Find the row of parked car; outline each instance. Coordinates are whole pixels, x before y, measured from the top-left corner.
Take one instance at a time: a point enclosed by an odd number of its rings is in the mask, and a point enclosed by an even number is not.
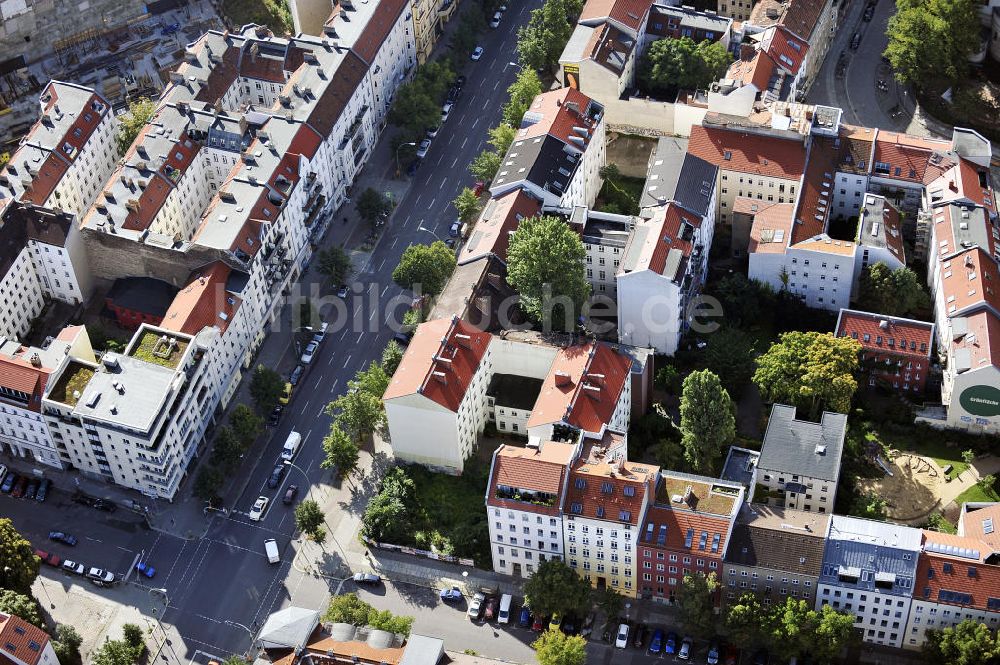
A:
[[[42,503],[46,500],[51,486],[51,481],[44,478],[40,479],[19,474],[9,470],[5,465],[0,464],[0,492],[19,498],[32,499]]]
[[[81,563],[70,559],[64,559],[57,554],[48,552],[40,549],[35,549],[34,554],[40,559],[43,564],[74,574],[87,578],[98,586],[105,586],[113,584],[117,581],[117,577],[112,572],[96,567],[88,567]],[[72,545],[76,542],[76,538],[72,538]],[[62,542],[69,544],[66,540],[58,539]],[[50,539],[54,535],[50,533]]]

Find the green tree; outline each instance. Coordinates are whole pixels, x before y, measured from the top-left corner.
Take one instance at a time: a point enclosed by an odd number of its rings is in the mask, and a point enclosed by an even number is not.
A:
[[[108,640],[101,645],[98,649],[91,654],[91,661],[92,665],[135,665],[141,656],[129,643],[123,640]]]
[[[793,405],[804,409],[809,419],[816,420],[824,409],[846,414],[857,385],[854,374],[859,364],[860,343],[848,337],[837,337],[829,333],[792,331],[782,334],[766,353],[757,358],[757,367],[753,379],[765,400]]]
[[[543,6],[532,11],[529,22],[518,29],[517,48],[521,64],[526,68],[538,70],[550,69],[556,65],[560,56],[574,29],[576,20],[582,5],[578,2],[563,0],[546,0]]]
[[[589,607],[591,599],[591,585],[560,559],[547,559],[539,564],[535,572],[524,585],[525,596],[529,598],[533,613],[542,615],[580,613]]]
[[[146,646],[144,641],[143,630],[140,626],[131,623],[127,623],[122,626],[123,638],[124,642],[130,646],[138,655],[144,654],[146,650]]]
[[[376,396],[361,390],[353,390],[339,397],[327,405],[326,413],[334,418],[334,422],[347,433],[352,436],[359,445],[375,432],[383,430],[386,424],[386,417],[383,403],[380,396]]]
[[[755,343],[752,337],[738,328],[724,327],[707,337],[707,347],[704,353],[704,366],[719,376],[720,381],[730,394],[739,396],[745,386],[751,381],[755,368],[754,360],[755,350]]]
[[[983,623],[967,619],[952,627],[941,630],[933,629],[927,631],[923,652],[926,661],[933,664],[964,665],[996,665],[1000,660],[1000,642],[996,631],[992,630]]]
[[[357,626],[367,625],[368,618],[374,608],[364,601],[359,599],[356,593],[350,592],[332,597],[326,611],[323,616],[323,621],[327,623],[345,623]]]
[[[539,665],[584,665],[586,658],[586,640],[578,635],[569,636],[558,630],[546,630],[531,645],[536,651],[536,655]]]
[[[760,602],[755,594],[747,593],[740,597],[736,603],[728,605],[725,616],[726,631],[731,642],[753,648],[763,645],[767,638],[771,616],[769,611]]]
[[[152,118],[156,110],[154,102],[147,98],[143,97],[129,103],[128,112],[118,117],[119,126],[116,138],[116,143],[119,153],[124,155],[139,134],[142,129]]]
[[[360,370],[356,373],[355,378],[349,381],[349,388],[366,392],[376,398],[381,399],[389,385],[390,379],[389,375],[385,371],[381,363],[371,362],[367,369]]]
[[[648,48],[639,65],[639,77],[644,86],[650,90],[665,91],[678,89],[704,89],[725,75],[732,58],[721,42],[705,40],[697,43],[688,36],[679,39],[669,38],[654,41]]]
[[[321,274],[326,276],[334,283],[341,283],[345,282],[352,268],[351,260],[347,253],[339,246],[333,246],[319,251],[317,257],[317,271]]]
[[[452,202],[458,213],[458,218],[464,223],[470,223],[476,218],[480,210],[480,202],[479,198],[471,188],[465,187]]]
[[[818,611],[809,610],[814,617],[810,624],[810,629],[806,641],[807,645],[805,649],[817,660],[822,663],[832,663],[846,645],[855,639],[854,626],[855,615],[844,612],[839,612],[829,605],[825,605]]]
[[[2,168],[10,162],[11,156],[10,152],[6,151],[2,151],[4,152],[0,152],[0,168]]]
[[[503,123],[513,129],[519,127],[525,114],[536,96],[542,93],[542,86],[540,78],[534,68],[522,67],[515,80],[508,88],[509,100],[503,109]],[[500,152],[505,153],[506,149]]]
[[[244,448],[248,448],[256,439],[263,430],[264,422],[262,418],[253,411],[248,405],[240,403],[236,406],[230,414],[228,421],[233,434],[237,440]]]
[[[682,442],[685,458],[695,473],[712,473],[714,462],[721,454],[724,447],[735,438],[735,426],[734,407],[728,393],[722,385],[718,376],[707,369],[690,373],[684,380],[680,406]]]
[[[246,665],[247,663],[246,659],[241,655],[233,654],[223,661],[221,665]]]
[[[409,535],[414,511],[416,486],[413,481],[401,467],[392,467],[383,477],[377,494],[368,504],[362,518],[362,535],[373,540],[388,542]]]
[[[734,272],[721,279],[712,290],[712,294],[720,300],[727,323],[739,327],[748,327],[756,322],[774,306],[775,298],[774,290],[768,284],[755,280],[751,280],[741,273]]]
[[[681,624],[686,632],[700,639],[707,639],[715,633],[715,618],[714,614],[715,596],[720,586],[714,571],[706,576],[700,573],[692,575],[684,575],[682,582],[677,591],[676,598]]]
[[[3,588],[0,591],[0,612],[15,615],[28,622],[40,628],[44,629],[44,622],[37,601],[30,595],[20,593],[11,589]]]
[[[515,139],[517,130],[512,126],[502,122],[499,126],[489,129],[489,134],[488,143],[493,146],[497,154],[502,158],[507,152],[510,146]]]
[[[373,608],[369,615],[367,623],[373,628],[407,636],[411,633],[412,625],[415,617],[395,615],[387,610],[379,611]]]
[[[887,504],[886,500],[880,495],[873,492],[859,494],[851,503],[848,511],[850,515],[863,518],[878,520],[885,520],[887,516],[886,508]]]
[[[655,383],[658,388],[671,392],[677,392],[680,385],[680,372],[672,365],[668,364],[658,369],[655,375]]]
[[[196,497],[209,502],[213,501],[218,495],[218,491],[225,480],[225,474],[221,469],[216,466],[205,466],[198,472],[193,485],[192,492]]]
[[[250,384],[249,391],[259,414],[270,414],[278,404],[284,390],[285,380],[277,371],[260,364],[255,368]]]
[[[394,125],[402,129],[404,141],[417,141],[423,137],[426,129],[439,125],[441,118],[441,107],[436,97],[432,97],[425,83],[420,79],[415,79],[400,86],[396,93],[396,97],[389,112],[388,119]]]
[[[911,269],[903,267],[891,271],[882,261],[868,267],[862,275],[859,290],[859,307],[875,313],[896,316],[901,316],[929,306],[929,297],[922,287],[916,274]]]
[[[298,504],[295,509],[295,519],[296,527],[305,534],[311,537],[315,535],[323,526],[325,519],[324,514],[319,505],[315,500],[309,499],[305,499]]]
[[[53,635],[53,648],[61,665],[79,665],[82,661],[80,651],[80,647],[82,643],[82,638],[74,627],[68,624],[58,624]]]
[[[473,159],[469,166],[470,173],[477,179],[485,183],[492,181],[500,167],[502,159],[502,156],[489,149],[483,151]]]
[[[401,346],[392,339],[387,345],[383,351],[381,359],[381,366],[386,375],[390,377],[394,374],[402,359],[403,353]]]
[[[965,76],[969,67],[968,58],[979,46],[980,24],[977,12],[979,3],[974,0],[898,0],[896,4],[896,13],[890,18],[886,32],[889,39],[884,55],[888,60],[898,80],[923,88],[954,84]]]
[[[357,210],[362,219],[371,225],[374,225],[382,214],[388,212],[390,207],[384,196],[370,186],[362,192],[357,202]]]
[[[572,331],[590,293],[590,287],[585,275],[584,260],[586,253],[580,238],[560,217],[542,216],[524,219],[510,238],[508,252],[508,282],[520,295],[522,307],[529,316],[542,324],[546,330]]]
[[[239,27],[252,23],[269,27],[278,36],[293,36],[294,27],[292,17],[286,0],[258,0],[254,2],[241,2],[237,0],[224,0],[222,6],[224,15],[229,19],[227,24]]]
[[[429,245],[417,244],[408,246],[403,252],[399,262],[392,275],[394,281],[404,289],[415,290],[419,289],[424,294],[437,295],[442,291],[456,266],[455,253],[443,242],[439,240]]]
[[[607,617],[609,622],[613,622],[614,618],[619,616],[624,606],[625,599],[618,591],[611,587],[605,587],[602,589],[595,589],[592,593],[592,603]]]
[[[994,486],[997,478],[992,474],[988,475],[982,476],[976,481],[976,484],[983,492],[988,494],[993,492]]]
[[[321,463],[321,467],[336,469],[337,476],[343,479],[349,478],[358,468],[360,452],[357,445],[337,424],[333,424],[328,435],[323,440],[322,444],[325,455],[324,459]]]
[[[961,457],[966,465],[970,466],[975,459],[975,453],[973,449],[968,449],[961,452]]]
[[[235,436],[231,428],[224,426],[216,430],[211,454],[209,459],[212,465],[232,471],[240,462],[246,449]]]
[[[3,563],[0,569],[0,588],[12,590],[21,593],[30,595],[30,589],[39,572],[40,559],[34,555],[32,544],[18,532],[9,518],[0,518],[0,559]]]

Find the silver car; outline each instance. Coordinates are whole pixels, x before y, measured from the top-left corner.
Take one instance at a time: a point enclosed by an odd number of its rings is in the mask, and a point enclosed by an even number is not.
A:
[[[420,143],[416,152],[416,156],[419,160],[425,158],[428,152],[431,145],[431,140],[425,137]]]
[[[478,591],[473,597],[470,603],[467,611],[467,615],[470,620],[477,620],[481,616],[483,605],[486,599],[484,594]]]

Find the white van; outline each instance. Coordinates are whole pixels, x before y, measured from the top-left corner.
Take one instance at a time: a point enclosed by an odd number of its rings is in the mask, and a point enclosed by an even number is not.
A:
[[[275,539],[268,539],[264,541],[264,549],[269,562],[273,564],[281,562],[277,544]]]
[[[291,431],[288,436],[281,452],[280,457],[284,460],[292,460],[296,454],[301,442],[301,435],[295,431]]]
[[[501,624],[505,624],[509,623],[512,600],[512,596],[509,594],[502,594],[500,602],[498,616],[498,622]]]

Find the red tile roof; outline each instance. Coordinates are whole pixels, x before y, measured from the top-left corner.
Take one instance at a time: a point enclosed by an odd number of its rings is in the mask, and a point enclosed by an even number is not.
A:
[[[492,199],[486,204],[467,241],[462,247],[458,257],[458,264],[470,263],[491,253],[506,262],[510,236],[517,228],[521,220],[537,215],[541,208],[541,202],[527,194],[525,190],[518,188],[506,194]]]
[[[888,174],[873,167],[873,175],[922,184],[931,151],[947,149],[948,143],[885,130],[879,130],[875,142],[874,162],[888,164]]]
[[[753,219],[748,247],[748,253],[784,253],[791,239],[794,222],[795,204],[766,202],[746,197],[737,197],[734,202],[733,213],[750,215]]]
[[[575,461],[570,477],[564,508],[564,515],[603,520],[636,526],[640,524],[643,510],[651,496],[658,472],[658,467],[593,456]],[[631,496],[626,495],[626,488],[630,488]]]
[[[586,128],[592,136],[595,122],[585,115],[587,109],[592,100],[576,89],[568,87],[540,94],[534,98],[517,133],[516,140],[530,139],[546,135],[553,136],[563,142],[583,151],[589,142],[589,137],[585,137],[574,131],[574,127]],[[571,136],[582,140],[582,144],[576,140],[571,140]]]
[[[492,336],[488,333],[480,332],[462,320],[455,318],[434,320],[421,324],[417,329],[383,397],[385,401],[409,395],[419,394],[456,413],[459,406],[488,349]]]
[[[0,659],[8,654],[17,661],[33,665],[39,662],[49,641],[49,636],[44,631],[14,615],[0,613]]]
[[[695,229],[701,228],[702,217],[690,212],[673,202],[668,202],[667,205],[655,209],[653,217],[640,220],[636,225],[649,226],[649,231],[642,236],[643,245],[635,263],[635,271],[650,270],[664,276],[667,260],[670,250],[678,249],[686,259],[690,256],[693,246],[692,242],[682,237],[685,224]],[[628,242],[639,242],[640,236],[634,233]],[[665,275],[670,279],[677,279],[677,274]],[[626,248],[626,254],[630,254],[632,249]]]
[[[1000,317],[989,311],[981,311],[966,317],[967,333],[951,343],[954,350],[963,349],[969,351],[969,369],[973,370],[988,366],[1000,367]]]
[[[731,520],[722,517],[684,510],[677,510],[661,505],[651,505],[648,511],[637,546],[658,548],[695,554],[702,556],[722,558],[726,549]],[[664,544],[658,544],[657,537],[661,525],[666,526],[666,536]],[[708,532],[705,548],[701,549],[700,537],[702,532]],[[712,551],[714,537],[717,533],[721,536],[716,551]],[[689,529],[694,532],[689,546],[685,547],[686,536]],[[653,528],[651,540],[645,540],[650,524]]]
[[[37,413],[40,409],[40,399],[45,389],[49,376],[55,367],[34,367],[29,360],[34,352],[30,347],[19,347],[15,355],[0,355],[0,386],[15,391],[27,394],[30,400],[23,408]]]
[[[630,374],[631,362],[629,357],[619,353],[606,344],[592,342],[560,349],[545,379],[527,424],[529,428],[548,424],[564,422],[588,432],[601,432],[610,422]]]
[[[797,36],[783,26],[772,28],[773,32],[767,39],[766,51],[772,60],[793,74],[797,74],[809,50],[808,42]]]
[[[194,335],[205,327],[216,325],[224,334],[242,301],[239,297],[228,293],[225,288],[231,269],[220,260],[198,274],[182,289],[178,292],[163,318],[161,326],[167,329]]]
[[[958,530],[961,535],[978,539],[988,544],[1000,552],[1000,529],[995,528],[1000,524],[1000,503],[994,503],[972,511],[962,510],[958,525]],[[989,534],[985,532],[987,519],[992,520],[993,526]]]
[[[652,0],[588,0],[583,7],[579,20],[583,24],[594,25],[597,20],[604,18],[609,18],[626,28],[634,32],[638,31],[641,24],[646,17],[652,4]]]
[[[933,323],[895,317],[881,314],[845,309],[841,309],[837,326],[836,336],[841,337],[849,336],[858,341],[864,350],[875,351],[907,357],[926,362],[930,357],[933,346]],[[887,326],[882,327],[883,321]],[[882,343],[877,342],[881,337]]]
[[[832,205],[832,189],[835,185],[835,175],[839,159],[839,153],[833,138],[815,136],[810,150],[808,165],[802,187],[798,199],[798,208],[796,212],[797,223],[793,226],[791,244],[798,243],[825,232]]]
[[[923,530],[923,549],[919,555],[916,577],[914,583],[914,599],[958,605],[946,595],[942,597],[941,591],[970,595],[972,601],[962,606],[988,609],[988,599],[1000,599],[1000,566],[985,564],[984,559],[993,553],[993,547],[977,538]],[[929,546],[932,550],[941,547],[958,548],[970,556],[960,556],[928,550]]]
[[[498,450],[495,457],[491,476],[490,489],[487,501],[488,505],[544,514],[556,515],[560,514],[562,492],[566,476],[577,447],[572,444],[556,442],[545,442],[539,447],[524,447],[505,445]],[[497,486],[502,486],[545,493],[556,497],[555,502],[549,507],[516,500],[497,497]]]
[[[761,92],[767,90],[769,82],[776,66],[770,56],[751,45],[741,45],[740,57],[734,60],[727,72],[726,77],[746,84],[753,84]]]
[[[392,28],[396,23],[403,9],[408,6],[407,0],[379,0],[374,12],[368,21],[362,33],[354,44],[354,48],[358,53],[369,65],[373,63],[379,49],[385,41]]]
[[[1000,312],[1000,269],[995,261],[981,248],[977,246],[955,255],[942,263],[940,281],[947,314],[953,316],[983,304],[991,306],[995,312]]]
[[[688,152],[724,170],[766,176],[799,182],[805,169],[806,159],[805,147],[801,141],[784,139],[716,127],[710,128],[698,125],[692,128],[688,146]]]

